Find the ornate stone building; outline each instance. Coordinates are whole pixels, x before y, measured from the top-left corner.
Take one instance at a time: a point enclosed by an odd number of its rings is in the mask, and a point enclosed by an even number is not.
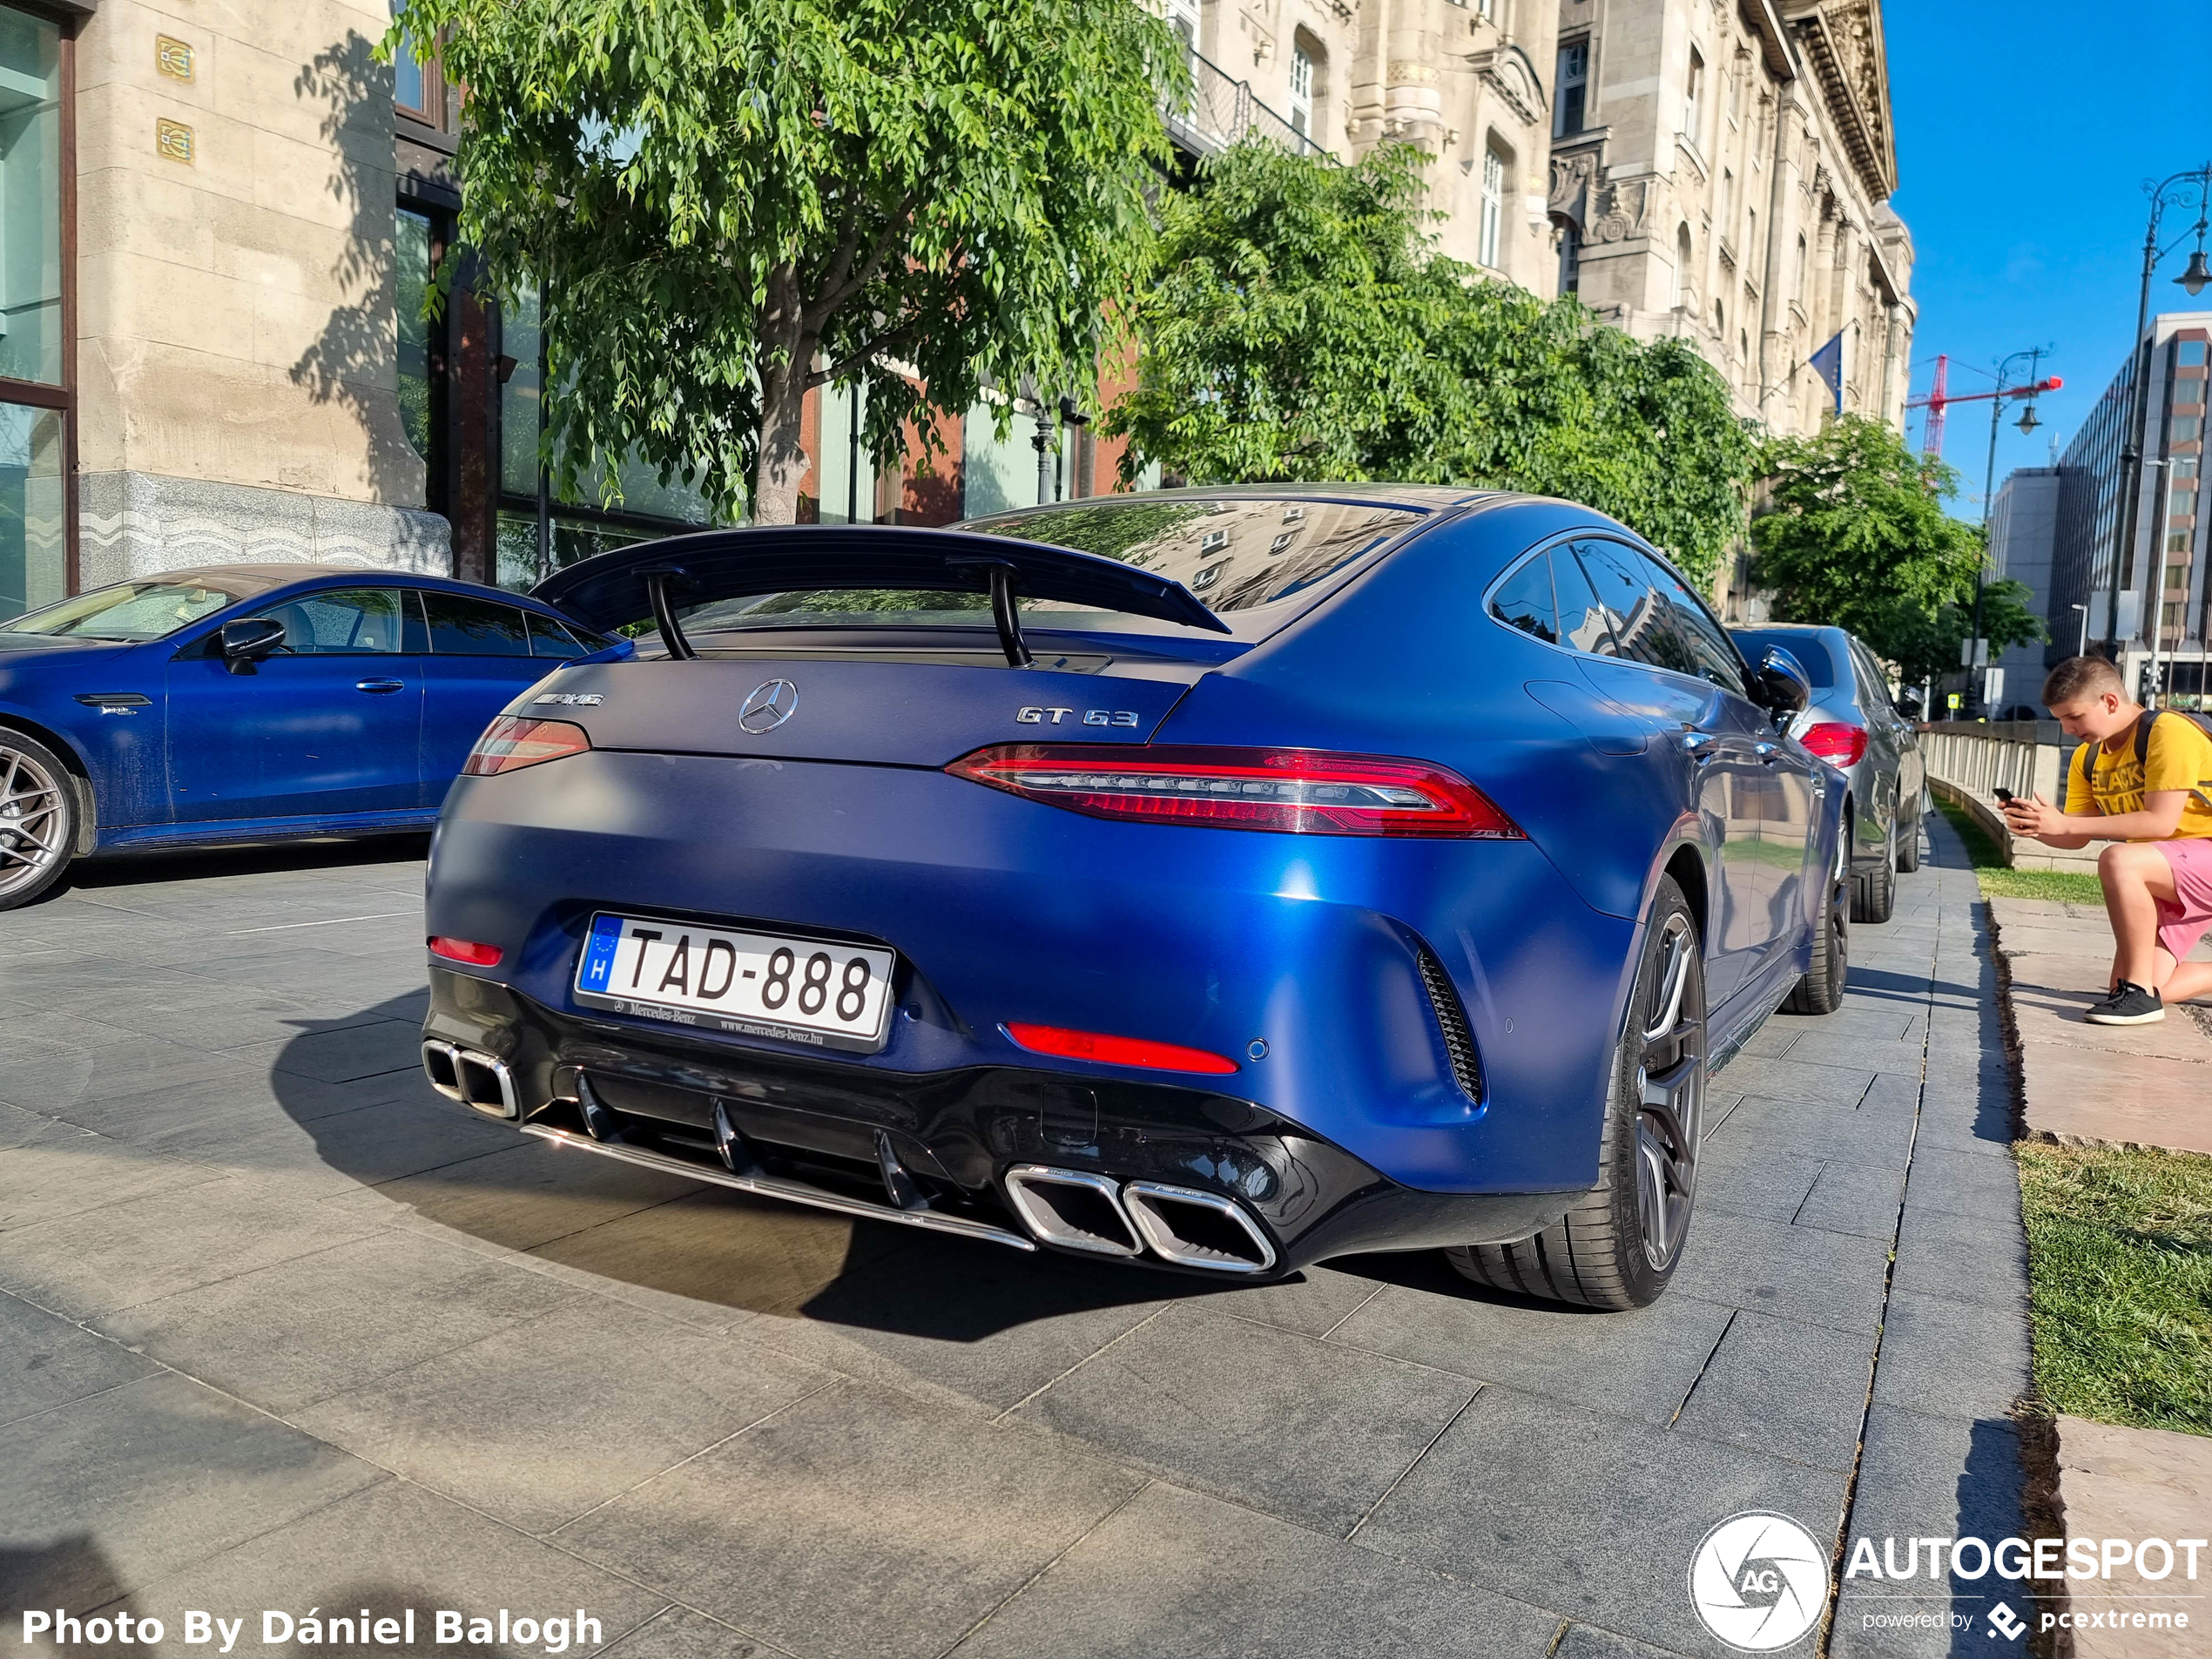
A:
[[[1840,334],[1841,408],[1901,423],[1913,320],[1911,237],[1887,202],[1897,181],[1879,0],[1560,0],[1548,210],[1560,235],[1561,280],[1602,315],[1642,338],[1670,334],[1692,341],[1735,387],[1740,410],[1780,433],[1812,431],[1837,397],[1810,360]]]
[[[1547,296],[1555,292],[1558,265],[1547,187],[1554,114],[1550,91],[1557,0],[1164,0],[1168,16],[1192,44],[1198,97],[1192,148],[1256,128],[1290,143],[1303,140],[1348,161],[1386,140],[1412,141],[1432,155],[1430,206],[1446,216],[1437,227],[1443,252]]]

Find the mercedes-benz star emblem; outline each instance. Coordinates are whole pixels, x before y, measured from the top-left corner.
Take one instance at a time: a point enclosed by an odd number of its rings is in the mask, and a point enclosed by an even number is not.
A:
[[[738,725],[748,733],[757,735],[772,731],[791,718],[797,706],[798,694],[795,685],[788,680],[779,678],[759,685],[745,698],[738,714]]]

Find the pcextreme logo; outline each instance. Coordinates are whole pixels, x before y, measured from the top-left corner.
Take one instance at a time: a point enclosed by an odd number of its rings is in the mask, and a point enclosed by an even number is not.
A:
[[[1825,1607],[1830,1584],[1828,1554],[1804,1527],[1789,1517],[1766,1512],[1748,1512],[1726,1519],[1707,1534],[1693,1556],[1689,1575],[1689,1596],[1703,1624],[1716,1639],[1739,1650],[1764,1653],[1789,1647],[1814,1628]]]

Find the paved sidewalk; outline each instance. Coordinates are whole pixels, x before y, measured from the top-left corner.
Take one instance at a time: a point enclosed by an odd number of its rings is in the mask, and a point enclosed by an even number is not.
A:
[[[2106,1425],[2064,1415],[2058,1420],[2060,1470],[2068,1539],[2202,1539],[2212,1514],[2212,1439],[2193,1434]],[[2198,1659],[2212,1649],[2212,1601],[2205,1588],[2208,1561],[2201,1551],[2196,1581],[2186,1579],[2186,1561],[2177,1551],[2174,1565],[2155,1578],[2146,1578],[2130,1562],[2101,1582],[2075,1582],[2069,1586],[2070,1612],[2077,1617],[2103,1615],[2110,1626],[2090,1625],[2074,1633],[2077,1659]],[[2134,1627],[2134,1614],[2186,1613],[2189,1629],[2142,1629]]]
[[[1237,1290],[849,1223],[525,1143],[434,1097],[418,1077],[421,864],[409,860],[118,868],[0,924],[0,1603],[156,1614],[192,1608],[589,1609],[624,1659],[768,1654],[1322,1654],[1720,1656],[1685,1597],[1689,1554],[1711,1525],[1744,1508],[1778,1509],[1825,1537],[2016,1533],[2022,1478],[2009,1406],[2027,1384],[2024,1266],[1992,970],[1962,851],[1943,826],[1890,926],[1855,928],[1849,1006],[1829,1020],[1777,1018],[1717,1080],[1690,1254],[1661,1305],[1629,1316],[1569,1312],[1474,1291],[1429,1256],[1352,1258],[1278,1286]],[[1990,1587],[1858,1581],[1842,1597],[1834,1653],[1949,1651],[1951,1642],[1865,1628],[1868,1611],[1990,1604]]]
[[[2037,900],[1999,899],[1989,901],[1999,948],[2006,961],[2014,1020],[2020,1042],[2025,1123],[2030,1136],[2067,1143],[2146,1146],[2212,1154],[2212,1035],[2199,1009],[2174,1006],[2161,1022],[2148,1026],[2107,1027],[2087,1023],[2081,1013],[2107,987],[2114,950],[2111,927],[2102,907]],[[2189,960],[2212,960],[2212,942],[2201,943]]]

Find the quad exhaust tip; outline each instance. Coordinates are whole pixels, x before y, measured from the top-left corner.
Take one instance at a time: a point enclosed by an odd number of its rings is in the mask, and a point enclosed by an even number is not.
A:
[[[1157,1256],[1178,1265],[1237,1274],[1262,1273],[1275,1265],[1277,1253],[1264,1231],[1235,1200],[1201,1190],[1144,1181],[1122,1184],[1105,1176],[1024,1164],[1007,1172],[1008,1197],[1022,1221],[1039,1239],[1070,1249],[1123,1258],[1139,1256],[1148,1247]]]
[[[1116,1197],[1116,1184],[1108,1177],[1024,1164],[1009,1170],[1004,1180],[1009,1200],[1024,1224],[1038,1238],[1074,1250],[1123,1258],[1140,1255],[1143,1244]]]
[[[505,1064],[492,1056],[439,1040],[426,1040],[421,1046],[423,1066],[429,1082],[438,1093],[489,1116],[510,1120],[520,1117],[519,1099],[511,1071]]]

